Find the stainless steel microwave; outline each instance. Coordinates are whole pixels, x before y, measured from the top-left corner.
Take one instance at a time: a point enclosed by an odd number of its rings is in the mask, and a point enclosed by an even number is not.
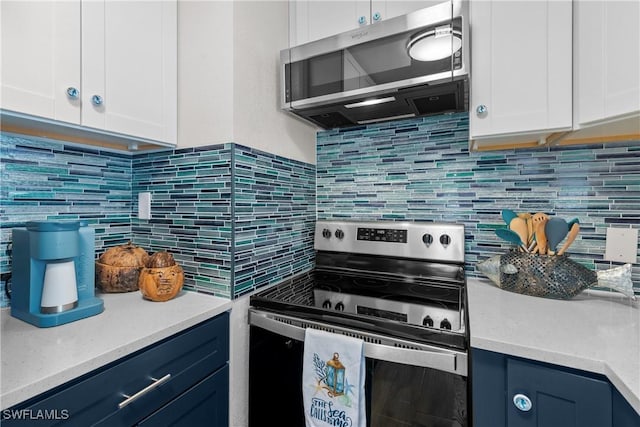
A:
[[[450,0],[439,4],[361,28],[287,49],[281,50],[282,108],[325,129],[372,123],[382,121],[450,112],[468,111],[469,39],[468,5],[466,0]]]

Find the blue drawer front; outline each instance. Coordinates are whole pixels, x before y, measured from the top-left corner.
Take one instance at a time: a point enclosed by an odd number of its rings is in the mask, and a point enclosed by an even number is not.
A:
[[[213,373],[227,366],[229,355],[229,323],[228,314],[224,313],[115,362],[23,404],[16,405],[13,409],[30,409],[32,414],[53,410],[67,415],[62,419],[38,420],[38,426],[53,426],[58,425],[86,427],[96,425],[132,425],[138,422]],[[120,410],[117,405],[126,399],[123,395],[132,395],[148,386],[154,381],[150,378],[160,378],[170,373],[170,379]],[[33,420],[14,420],[2,420],[2,426],[31,425]]]

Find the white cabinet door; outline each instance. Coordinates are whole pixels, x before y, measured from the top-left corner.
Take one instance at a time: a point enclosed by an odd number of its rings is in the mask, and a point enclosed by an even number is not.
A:
[[[290,46],[294,46],[334,35],[409,13],[413,11],[445,2],[445,0],[321,0],[290,0]]]
[[[370,22],[374,23],[395,17],[404,15],[420,9],[430,7],[444,2],[447,0],[371,0],[371,15]]]
[[[1,27],[1,81],[0,106],[4,109],[77,124],[80,122],[80,100],[67,95],[67,88],[74,88],[80,92],[80,0],[59,2],[45,1],[8,1],[4,0],[0,2]]]
[[[103,2],[88,0],[83,3],[82,14],[82,52],[83,104],[82,125],[113,132],[160,141],[175,143],[177,135],[177,5],[175,1],[144,1],[128,2],[107,0]]]
[[[327,1],[321,0],[290,0],[290,46],[295,46],[351,30],[370,23],[370,0],[351,0],[341,1],[331,0]]]
[[[581,126],[631,114],[637,115],[640,110],[640,1],[585,1],[575,1],[574,7],[576,31],[575,49],[576,61],[575,67],[577,124]]]
[[[569,0],[529,1],[488,1],[476,0],[470,2],[470,17],[472,48],[471,54],[472,58],[470,94],[470,134],[472,139],[510,135],[527,134],[542,138],[553,132],[572,129],[572,4]]]

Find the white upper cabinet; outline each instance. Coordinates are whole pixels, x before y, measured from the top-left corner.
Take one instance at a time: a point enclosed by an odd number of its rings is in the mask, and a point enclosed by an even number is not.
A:
[[[148,139],[176,143],[177,132],[177,2],[161,1],[108,1],[104,2],[86,1],[82,8],[82,51],[83,102],[82,125]]]
[[[109,134],[126,141],[126,136],[148,142],[153,141],[175,144],[177,137],[177,1],[129,1],[107,0],[44,1],[40,2],[2,0],[2,109],[39,118],[52,119],[56,134],[71,135],[91,139],[90,131],[102,135]],[[64,122],[73,125],[73,132],[65,131]],[[21,121],[20,126],[30,126]]]
[[[470,4],[471,43],[470,124],[471,149],[508,144],[524,144],[535,145],[545,143],[553,133],[572,130],[572,1],[553,0],[545,1],[494,1],[472,0]]]
[[[640,1],[574,1],[574,128],[584,130],[570,137],[606,135],[633,135],[637,138],[640,133]]]
[[[290,0],[290,46],[298,45],[369,25],[394,17],[403,15],[413,11],[444,2],[445,0],[404,1],[400,0],[346,0],[342,1],[330,0]]]
[[[80,123],[80,48],[81,44],[80,27],[81,4],[79,0],[55,3],[50,1],[10,1],[4,0],[0,2],[1,80],[0,107],[12,111],[25,112],[41,117],[73,123]]]

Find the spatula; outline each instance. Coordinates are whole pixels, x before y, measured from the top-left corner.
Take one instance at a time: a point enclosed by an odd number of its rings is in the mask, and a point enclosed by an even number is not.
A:
[[[523,243],[519,235],[513,231],[508,229],[500,228],[495,230],[496,235],[504,240],[508,242],[513,243],[519,246],[526,251],[526,247]]]
[[[516,217],[517,217],[517,215],[515,211],[508,209],[503,209],[501,212],[502,217],[506,225],[509,226],[512,219]]]
[[[568,232],[568,227],[567,223],[564,219],[556,217],[550,218],[545,227],[545,233],[548,240],[548,255],[555,255],[557,245],[565,238]]]
[[[557,253],[557,255],[563,255],[571,244],[573,243],[579,232],[579,223],[575,221],[571,227],[567,236],[567,239],[562,247]]]

